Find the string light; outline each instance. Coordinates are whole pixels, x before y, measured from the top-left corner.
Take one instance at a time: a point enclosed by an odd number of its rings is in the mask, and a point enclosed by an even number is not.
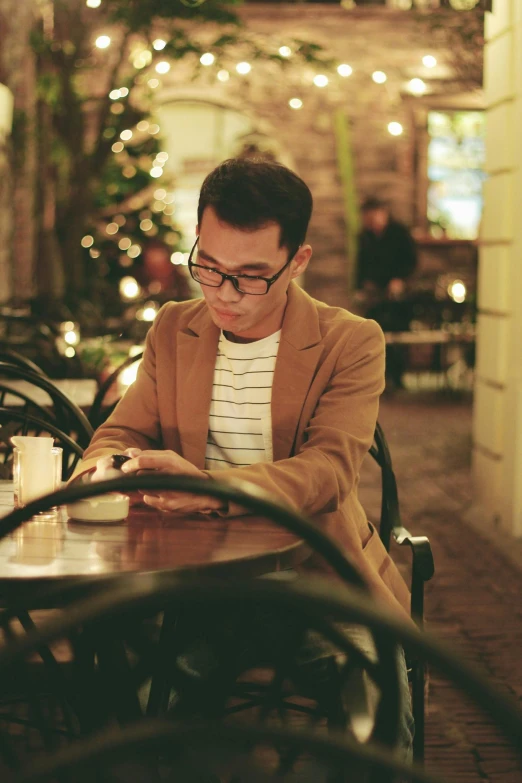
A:
[[[124,237],[126,238],[123,238],[119,241],[118,246],[120,250],[124,251],[128,250],[131,246],[132,242],[131,241],[128,237]]]
[[[227,70],[223,69],[217,73],[217,79],[222,82],[225,82],[229,80],[230,76],[229,72]]]
[[[134,57],[133,62],[133,66],[137,69],[141,69],[149,65],[152,61],[152,54],[148,49],[143,49]]]
[[[414,78],[409,81],[408,85],[408,89],[412,94],[417,95],[423,95],[426,91],[427,88],[425,83],[422,79],[418,78]]]
[[[467,290],[465,285],[462,280],[457,279],[451,282],[447,290],[449,295],[456,303],[460,303],[464,302],[466,298]]]
[[[121,98],[128,96],[129,92],[129,89],[125,87],[121,87],[119,91],[120,93],[120,97],[123,97]]]
[[[93,258],[95,259],[99,257],[100,255],[100,251],[94,248],[91,248],[89,251],[89,255]]]
[[[119,231],[119,227],[117,223],[113,222],[110,222],[106,227],[106,233],[110,235],[114,235],[115,234]]]
[[[86,0],[86,6],[89,8],[93,9],[98,8],[101,4],[101,0]]]
[[[160,85],[160,81],[156,78],[152,78],[147,81],[150,88],[155,89]]]
[[[81,246],[85,248],[88,248],[92,246],[94,242],[94,237],[90,235],[86,235],[82,238],[81,242]]]
[[[386,82],[387,80],[387,74],[382,71],[377,71],[373,72],[372,77],[373,81],[378,84],[382,84]]]
[[[143,132],[148,130],[149,128],[149,122],[145,120],[141,120],[143,121],[138,122],[137,127],[136,125],[137,130],[141,131]]]
[[[116,142],[112,145],[111,149],[115,154],[122,152],[124,149],[124,144],[120,141],[121,142]]]
[[[301,108],[302,108],[303,104],[302,100],[298,98],[293,98],[289,100],[289,105],[292,109],[297,110]]]
[[[348,64],[340,64],[337,68],[337,72],[343,77],[349,77],[353,72],[353,68]]]
[[[150,172],[149,172],[151,177],[156,178],[157,178],[161,177],[163,173],[163,169],[159,166],[155,166],[151,168]]]
[[[169,156],[167,152],[162,151],[157,154],[156,159],[161,162],[164,163],[167,161]]]
[[[248,74],[251,70],[251,66],[248,62],[244,61],[240,62],[236,65],[236,70],[239,74],[244,75]]]
[[[137,244],[132,244],[130,248],[127,251],[127,255],[131,258],[136,258],[141,254],[142,250],[141,246]]]
[[[317,74],[313,79],[313,83],[318,87],[323,88],[327,86],[329,82],[329,80],[327,76],[322,74]]]
[[[167,194],[165,189],[161,188],[160,188],[154,191],[154,198],[157,200],[163,200],[166,196]]]
[[[95,42],[95,46],[100,49],[105,49],[109,47],[111,43],[111,39],[109,36],[105,35],[101,35],[96,38]]]
[[[130,300],[137,298],[140,292],[140,287],[137,282],[135,278],[128,276],[130,277],[124,277],[120,280],[119,287],[120,293],[123,298]]]
[[[123,141],[127,141],[131,139],[133,135],[133,131],[129,129],[125,129],[127,130],[123,130],[120,134],[120,137]]]
[[[152,135],[156,135],[158,132],[159,134],[160,129],[159,125],[155,124],[151,124],[148,129],[148,132]]]
[[[140,229],[145,232],[150,230],[153,226],[153,222],[149,219],[145,219],[140,222]]]
[[[123,176],[124,176],[129,179],[133,177],[134,177],[137,172],[136,168],[132,165],[128,165],[123,168],[122,171]]]
[[[171,68],[171,64],[166,61],[161,61],[156,64],[155,69],[157,73],[161,74],[165,74],[169,72]]]
[[[156,51],[160,51],[164,49],[166,45],[166,41],[162,39],[155,39],[152,44],[153,47]]]
[[[403,132],[403,127],[401,123],[394,121],[393,121],[389,123],[388,124],[387,128],[389,133],[393,136],[400,136]]]
[[[112,90],[109,94],[109,98],[113,100],[116,100],[120,98],[121,97],[121,93],[119,89],[114,89],[116,90]]]
[[[200,58],[200,61],[203,66],[209,66],[213,64],[215,60],[215,58],[213,54],[209,52],[206,52],[208,53],[204,53]]]
[[[118,115],[123,113],[125,109],[125,108],[122,103],[118,102],[117,103],[113,103],[110,108],[111,113],[114,114]]]
[[[437,59],[432,55],[426,55],[422,58],[422,62],[424,66],[428,68],[432,68],[436,67],[437,63]]]
[[[113,222],[114,222],[121,228],[126,223],[126,219],[124,215],[123,214],[119,214],[115,216],[114,215]]]
[[[279,54],[283,57],[287,58],[291,56],[292,52],[292,50],[287,46],[281,46],[279,49]]]

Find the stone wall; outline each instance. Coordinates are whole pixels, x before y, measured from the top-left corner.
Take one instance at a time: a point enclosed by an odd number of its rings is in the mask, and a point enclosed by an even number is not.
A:
[[[304,79],[293,87],[293,92],[304,101],[302,109],[293,112],[288,106],[288,88],[273,86],[269,94],[251,79],[250,108],[260,116],[269,119],[280,143],[291,151],[296,169],[311,187],[316,202],[308,239],[314,247],[314,257],[304,282],[312,295],[329,303],[346,307],[350,304],[349,269],[354,260],[347,258],[345,213],[334,131],[334,113],[340,110],[346,113],[349,122],[355,173],[355,189],[359,202],[369,195],[379,195],[391,204],[394,215],[422,233],[419,217],[423,214],[417,191],[423,187],[422,172],[417,170],[419,150],[425,139],[424,126],[419,128],[418,116],[423,114],[434,97],[413,98],[406,90],[407,80],[421,76],[433,92],[451,94],[460,90],[471,91],[473,83],[457,79],[455,64],[458,53],[449,48],[455,37],[434,31],[429,17],[382,8],[346,10],[339,6],[312,4],[277,4],[249,3],[241,9],[241,14],[249,28],[263,34],[272,35],[283,43],[292,38],[311,40],[321,44],[340,61],[351,65],[354,73],[347,79],[335,78],[323,91]],[[399,137],[390,136],[386,126],[393,120],[401,122],[405,133]],[[422,65],[422,56],[433,53],[439,61],[433,73]],[[375,84],[370,75],[376,70],[384,70],[389,78],[384,85]],[[481,62],[482,52],[476,51],[477,60]],[[450,18],[453,25],[459,15]]]

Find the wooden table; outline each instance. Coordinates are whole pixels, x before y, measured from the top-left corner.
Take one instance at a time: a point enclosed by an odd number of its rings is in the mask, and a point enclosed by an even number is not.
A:
[[[0,592],[2,596],[56,582],[83,580],[99,582],[126,572],[143,572],[164,570],[190,574],[203,573],[216,575],[257,577],[263,574],[295,567],[309,555],[308,547],[291,533],[259,517],[211,518],[202,516],[182,517],[141,506],[133,506],[126,521],[115,524],[85,524],[68,519],[65,510],[61,509],[53,519],[34,518],[0,541]],[[0,531],[2,517],[13,508],[12,483],[3,481],[0,485]]]
[[[51,383],[55,386],[67,396],[79,407],[83,409],[88,409],[91,405],[94,399],[97,389],[97,383],[95,379],[50,379]],[[39,405],[43,407],[51,405],[52,401],[48,394],[43,390],[24,380],[3,378],[1,382],[3,386],[8,386],[15,391],[20,391],[32,399]],[[7,397],[7,404],[14,405],[22,405],[21,401],[15,397]]]

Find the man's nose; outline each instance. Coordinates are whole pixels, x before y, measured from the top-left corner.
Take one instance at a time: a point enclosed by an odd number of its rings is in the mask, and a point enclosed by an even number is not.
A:
[[[218,296],[221,301],[232,302],[237,302],[242,298],[242,294],[236,289],[231,281],[226,278],[220,287],[219,286],[218,292]]]

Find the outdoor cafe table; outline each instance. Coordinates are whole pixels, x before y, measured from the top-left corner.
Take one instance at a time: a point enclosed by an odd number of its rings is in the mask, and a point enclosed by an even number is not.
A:
[[[60,509],[53,519],[35,517],[4,538],[0,538],[0,599],[5,600],[26,593],[36,595],[39,588],[56,583],[92,582],[98,583],[109,580],[118,574],[161,571],[234,577],[253,577],[295,567],[309,555],[309,548],[293,534],[261,517],[247,515],[229,518],[173,515],[142,505],[131,507],[128,518],[119,524],[81,523],[67,518],[65,509]],[[0,481],[0,535],[2,517],[13,509],[12,482]]]

